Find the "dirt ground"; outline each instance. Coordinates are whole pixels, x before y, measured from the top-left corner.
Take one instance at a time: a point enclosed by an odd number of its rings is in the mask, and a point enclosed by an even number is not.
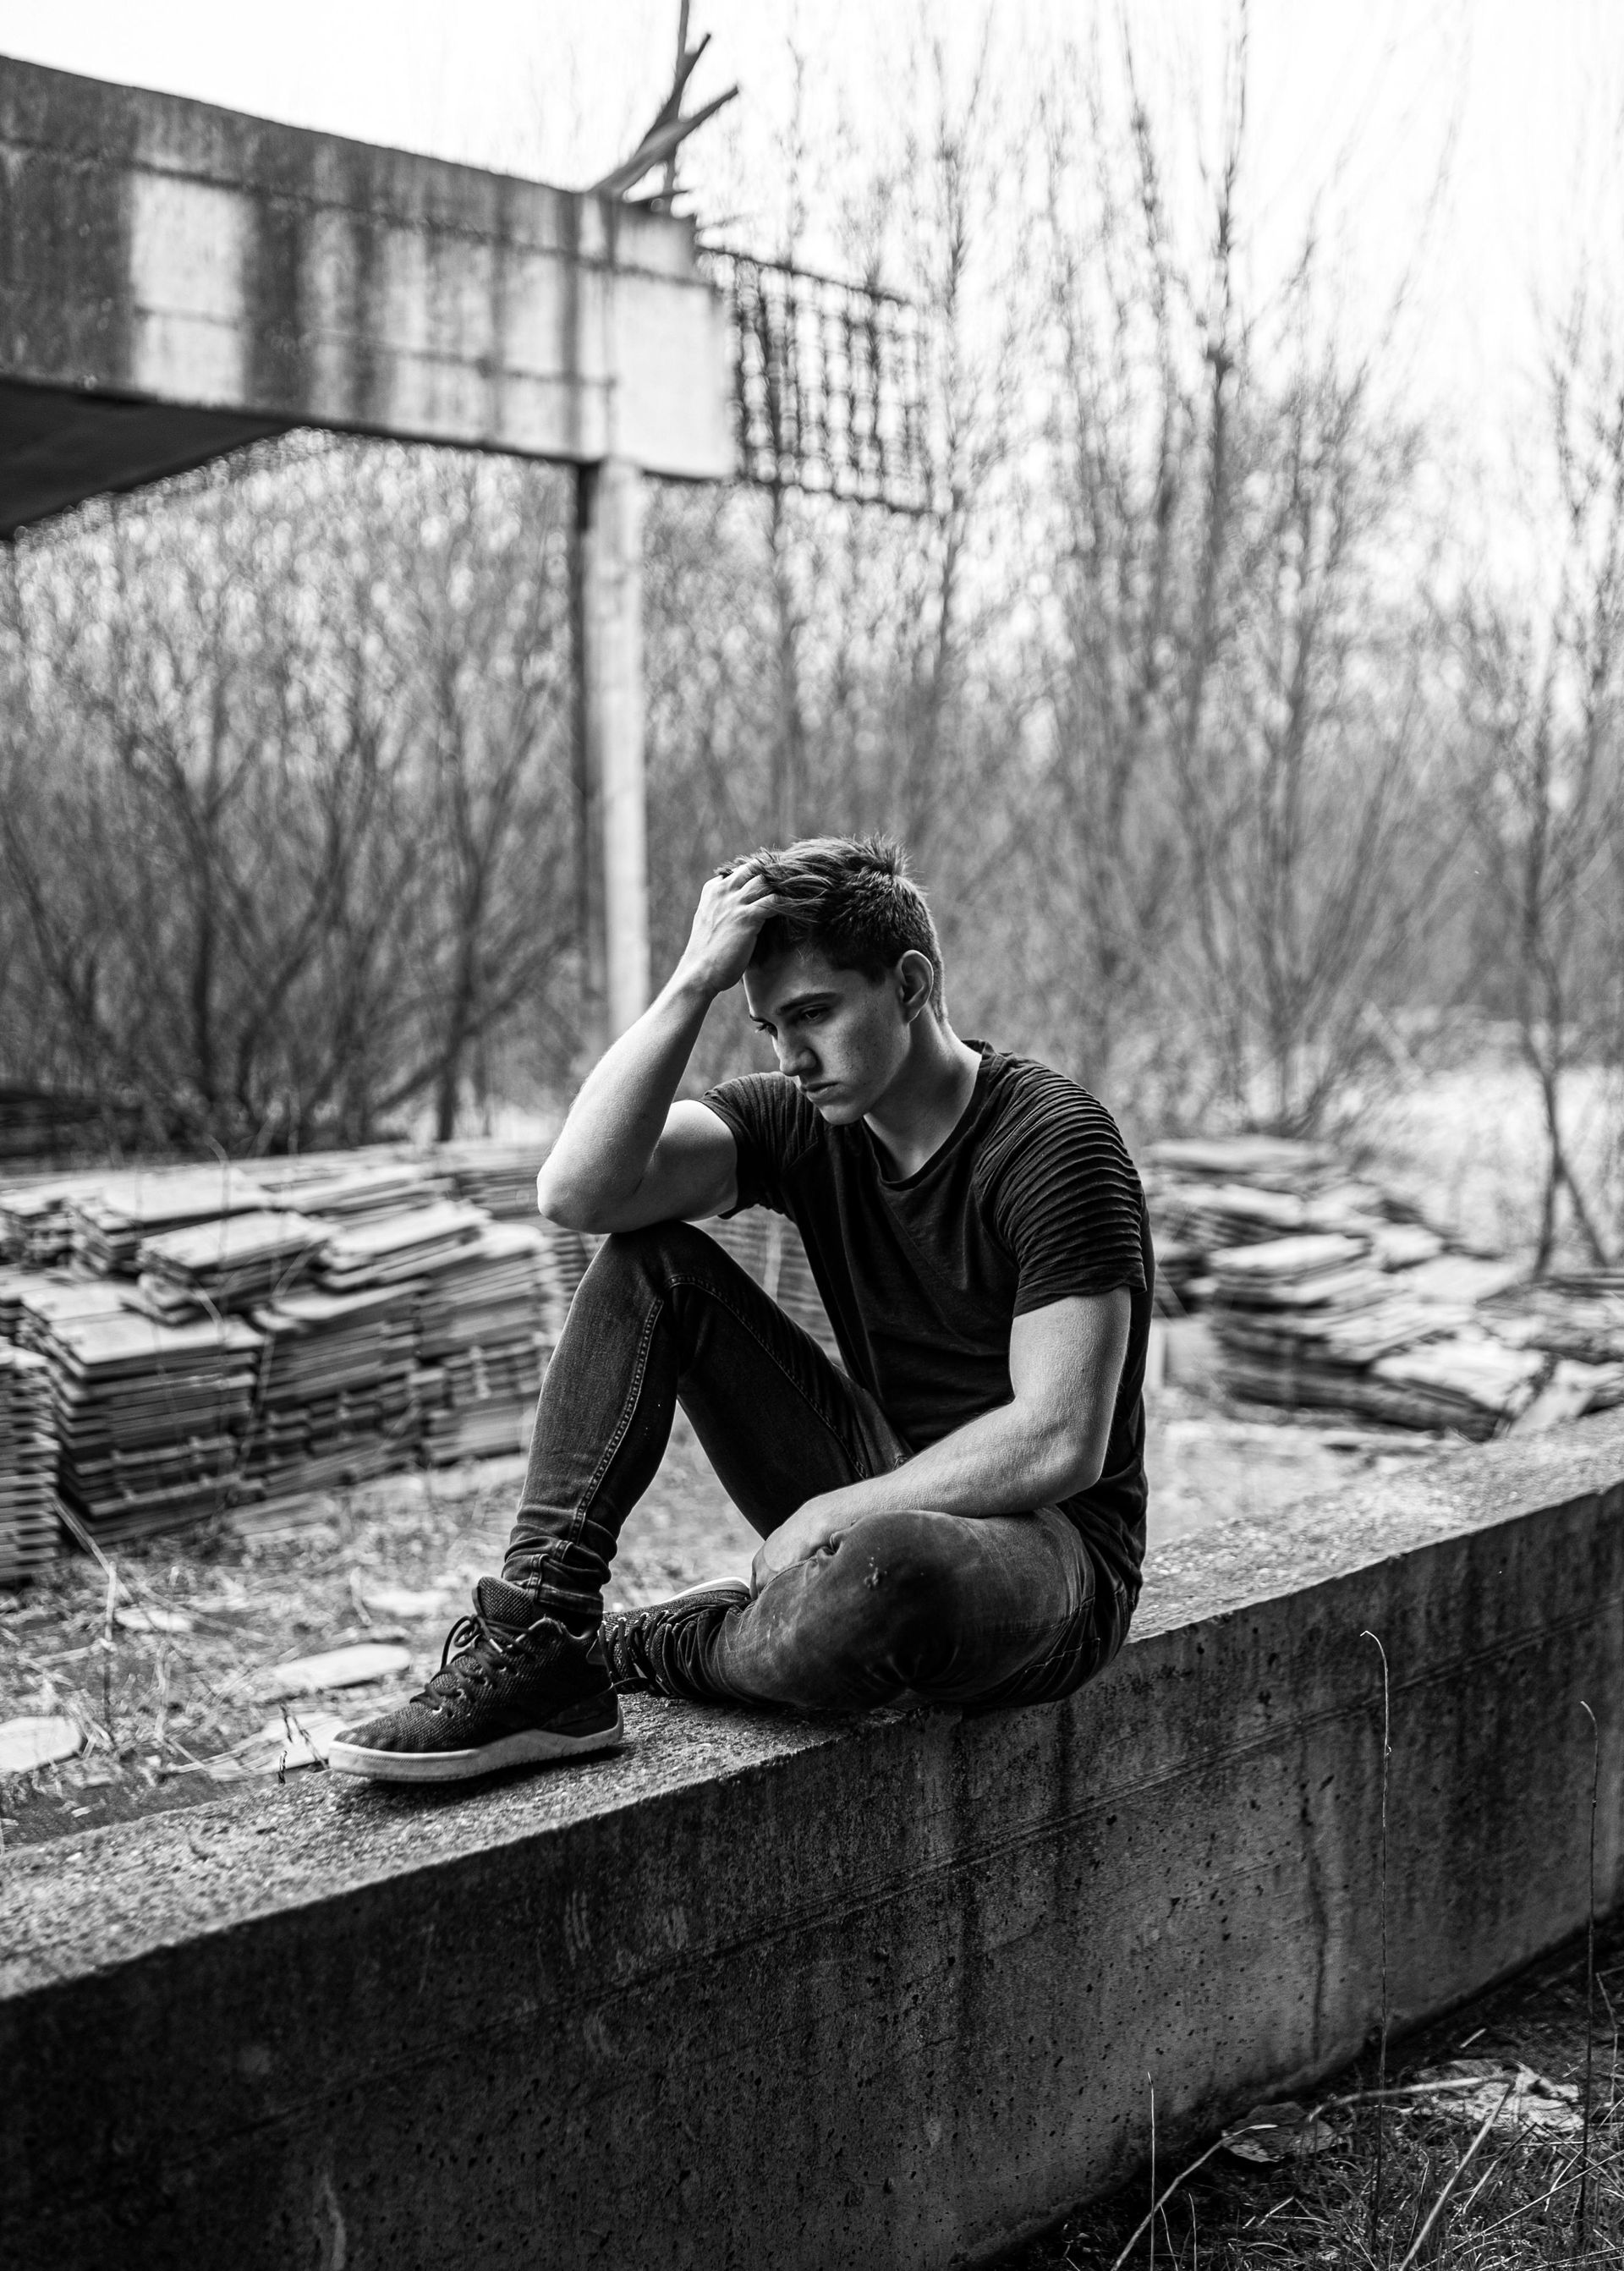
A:
[[[413,1688],[436,1667],[444,1637],[481,1573],[498,1567],[524,1466],[513,1458],[375,1482],[324,1501],[323,1518],[277,1532],[230,1519],[113,1556],[112,1572],[77,1553],[28,1586],[0,1592],[0,1717],[63,1715],[84,1731],[84,1747],[69,1761],[0,1783],[0,1837],[11,1847],[219,1795],[221,1783],[295,1768],[307,1759],[302,1730],[320,1737],[336,1719],[360,1717]],[[1156,1543],[1236,1513],[1256,1515],[1325,1490],[1363,1467],[1407,1461],[1419,1438],[1374,1438],[1299,1420],[1240,1416],[1192,1388],[1168,1384],[1150,1397],[1152,1565]],[[623,1539],[611,1597],[638,1605],[707,1576],[747,1575],[755,1538],[721,1490],[692,1433],[680,1421],[659,1477]],[[407,1661],[381,1680],[280,1703],[265,1694],[276,1666],[367,1641],[404,1649]]]

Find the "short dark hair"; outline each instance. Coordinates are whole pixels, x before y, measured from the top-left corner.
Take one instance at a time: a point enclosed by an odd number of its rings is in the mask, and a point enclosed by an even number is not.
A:
[[[905,853],[895,840],[878,835],[861,838],[823,837],[802,839],[784,849],[764,848],[741,862],[761,875],[775,893],[791,902],[790,911],[771,916],[764,926],[751,960],[754,964],[806,947],[820,950],[836,968],[854,968],[875,981],[889,972],[910,949],[926,956],[933,970],[930,1006],[938,1016],[944,1013],[943,966],[939,938],[923,893],[907,875]]]

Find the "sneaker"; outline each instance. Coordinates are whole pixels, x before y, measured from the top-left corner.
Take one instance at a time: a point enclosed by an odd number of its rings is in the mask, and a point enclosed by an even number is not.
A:
[[[550,1615],[537,1617],[533,1597],[501,1580],[487,1577],[475,1587],[473,1612],[451,1627],[439,1671],[410,1702],[361,1726],[339,1731],[326,1754],[331,1769],[379,1780],[417,1783],[457,1782],[503,1768],[585,1755],[617,1747],[624,1739],[622,1716],[595,1634],[577,1636]]]
[[[604,1619],[601,1636],[614,1687],[622,1693],[649,1690],[669,1695],[704,1697],[711,1693],[693,1669],[694,1647],[714,1618],[750,1602],[750,1587],[740,1582],[719,1582],[695,1586],[667,1601],[640,1609],[611,1612]]]

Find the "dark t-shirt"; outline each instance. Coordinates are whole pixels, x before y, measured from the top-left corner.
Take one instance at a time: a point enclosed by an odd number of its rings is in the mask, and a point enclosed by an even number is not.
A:
[[[1012,1397],[1008,1357],[1012,1319],[1064,1298],[1126,1288],[1131,1295],[1131,1328],[1102,1473],[1095,1485],[1060,1505],[1135,1598],[1145,1544],[1144,1378],[1154,1270],[1147,1212],[1139,1180],[1110,1113],[1077,1083],[1043,1065],[979,1045],[983,1058],[970,1104],[944,1144],[912,1176],[890,1180],[866,1123],[831,1127],[790,1079],[767,1073],[726,1082],[704,1098],[735,1136],[739,1210],[760,1203],[788,1216],[797,1225],[849,1375],[870,1390],[906,1443],[920,1449]]]

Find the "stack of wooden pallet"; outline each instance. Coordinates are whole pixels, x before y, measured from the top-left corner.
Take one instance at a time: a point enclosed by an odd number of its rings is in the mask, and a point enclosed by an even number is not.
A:
[[[110,1173],[69,1202],[74,1252],[90,1270],[101,1274],[135,1275],[142,1242],[161,1233],[264,1208],[270,1202],[262,1186],[231,1166],[166,1168]]]
[[[277,1203],[315,1216],[332,1224],[352,1225],[424,1209],[455,1195],[452,1177],[433,1165],[408,1158],[362,1158],[341,1155],[316,1155],[288,1165],[270,1180],[277,1194]]]
[[[307,1285],[281,1293],[253,1312],[252,1322],[263,1342],[263,1354],[233,1485],[233,1500],[300,1496],[414,1463],[421,1436],[415,1387],[414,1326],[415,1286],[409,1282],[333,1293]]]
[[[489,1139],[437,1146],[436,1163],[451,1179],[457,1195],[481,1208],[495,1219],[534,1224],[537,1215],[536,1179],[551,1147],[549,1142],[535,1141],[509,1143]]]
[[[1143,1176],[1152,1222],[1161,1307],[1174,1311],[1203,1307],[1216,1292],[1215,1256],[1238,1247],[1314,1234],[1352,1234],[1366,1240],[1385,1267],[1410,1267],[1442,1253],[1446,1240],[1404,1195],[1348,1173],[1326,1145],[1264,1136],[1238,1136],[1152,1143],[1144,1154]]]
[[[138,1249],[138,1300],[149,1313],[166,1322],[177,1322],[204,1315],[244,1311],[294,1285],[333,1232],[332,1224],[295,1211],[257,1210],[226,1217],[145,1240]]]
[[[57,1527],[55,1510],[56,1442],[48,1367],[43,1357],[7,1342],[0,1342],[0,1582],[15,1582],[46,1564],[56,1552]]]
[[[450,1260],[465,1247],[478,1240],[488,1219],[477,1210],[458,1201],[443,1201],[431,1205],[346,1224],[331,1232],[316,1262],[316,1277],[324,1290],[335,1292],[409,1281]]]
[[[1354,1412],[1374,1421],[1412,1428],[1444,1429],[1481,1439],[1512,1421],[1532,1400],[1548,1366],[1546,1358],[1498,1338],[1449,1272],[1432,1264],[1389,1267],[1371,1235],[1343,1232],[1305,1235],[1233,1248],[1213,1255],[1213,1323],[1220,1351],[1220,1378],[1229,1392],[1257,1402]]]
[[[528,1441],[548,1346],[544,1327],[553,1288],[547,1241],[539,1227],[509,1222],[490,1224],[420,1279],[417,1299],[417,1388],[423,1415],[425,1456],[434,1464],[520,1448]]]
[[[59,1178],[37,1179],[0,1188],[0,1253],[10,1262],[33,1269],[48,1268],[72,1256],[74,1228],[71,1209],[76,1201],[97,1188],[102,1178],[90,1175],[71,1175]]]
[[[1493,1331],[1509,1345],[1543,1353],[1551,1366],[1532,1406],[1518,1418],[1519,1430],[1544,1427],[1624,1403],[1624,1271],[1601,1270],[1585,1273],[1553,1276],[1538,1283],[1516,1285],[1485,1305]]]
[[[172,1327],[129,1307],[97,1314],[60,1301],[37,1320],[38,1347],[49,1365],[58,1440],[60,1490],[100,1539],[122,1540],[177,1526],[224,1503],[252,1405],[262,1337],[242,1320],[229,1317]]]

